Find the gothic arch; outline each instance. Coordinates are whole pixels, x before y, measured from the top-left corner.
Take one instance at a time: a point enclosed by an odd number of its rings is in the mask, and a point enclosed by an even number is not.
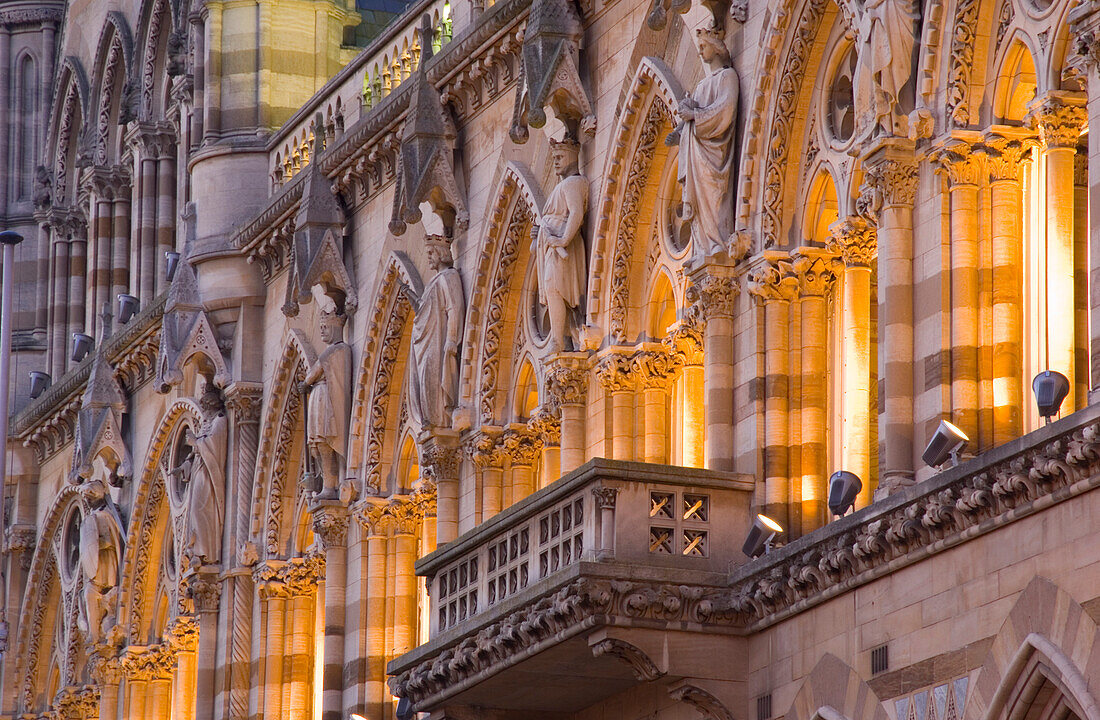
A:
[[[679,122],[678,107],[684,92],[671,70],[659,58],[642,57],[626,95],[617,126],[613,132],[597,208],[595,231],[590,252],[587,311],[588,323],[604,330],[612,344],[625,343],[629,331],[627,319],[636,234],[654,212],[655,184],[670,153],[663,141]]]
[[[170,0],[153,0],[144,3],[140,27],[142,41],[141,48],[140,87],[140,109],[139,116],[144,119],[155,119],[164,114],[166,84],[168,43],[170,37],[175,31],[171,4]]]
[[[474,408],[476,420],[481,425],[497,425],[503,406],[502,395],[507,395],[509,370],[502,378],[501,366],[507,362],[512,334],[507,332],[507,328],[520,320],[510,310],[522,285],[529,262],[530,228],[539,222],[543,200],[540,189],[526,166],[516,162],[508,162],[499,180],[487,221],[488,229],[478,264],[465,326],[464,355],[460,380],[460,399]]]
[[[825,653],[801,686],[786,716],[786,720],[887,720],[888,716],[877,696],[855,670],[831,653]]]
[[[1005,41],[998,46],[993,66],[990,72],[991,85],[982,115],[994,123],[1024,123],[1024,117],[1020,114],[1027,109],[1016,107],[1019,103],[1014,102],[1012,84],[1018,74],[1029,67],[1038,91],[1039,74],[1036,70],[1036,49],[1032,36],[1020,29],[1014,29],[1007,34]]]
[[[126,110],[122,107],[127,101],[127,89],[132,87],[131,78],[133,66],[133,40],[126,18],[118,11],[110,11],[100,35],[94,68],[96,108],[96,135],[94,141],[94,159],[97,164],[105,164],[119,161],[121,139],[120,120]]]
[[[353,439],[349,451],[348,468],[361,468],[361,492],[372,496],[383,492],[385,437],[388,429],[394,428],[399,409],[390,402],[401,391],[403,376],[401,372],[407,352],[409,323],[414,310],[409,291],[418,298],[423,294],[423,284],[418,273],[405,253],[391,251],[382,271],[374,294],[361,365],[353,385],[354,391],[349,437]]]
[[[1020,705],[1023,687],[1039,672],[1062,692],[1069,705],[1081,720],[1100,720],[1100,705],[1091,687],[1100,673],[1100,634],[1096,623],[1071,596],[1046,578],[1035,576],[1027,586],[1006,618],[991,647],[967,700],[964,716],[967,720],[1000,720],[1022,716]]]
[[[84,129],[85,120],[88,116],[90,92],[87,75],[79,59],[71,56],[63,60],[58,70],[58,81],[53,108],[51,112],[50,137],[46,147],[53,150],[52,168],[53,176],[53,204],[66,208],[75,196],[75,165]]]
[[[259,543],[261,553],[271,557],[280,556],[287,546],[290,529],[285,521],[288,512],[293,513],[294,509],[284,507],[288,498],[293,502],[296,497],[297,476],[291,477],[291,471],[304,449],[302,395],[298,389],[310,367],[318,361],[316,355],[301,330],[291,330],[284,341],[283,350],[272,377],[273,383],[270,393],[264,404],[266,411],[260,434],[261,440],[257,457],[251,518],[251,534]]]
[[[168,407],[150,441],[135,491],[132,515],[129,525],[120,573],[121,582],[119,604],[121,621],[131,643],[143,644],[146,628],[152,620],[156,574],[162,554],[166,523],[170,521],[166,496],[165,461],[182,426],[188,422],[198,424],[202,416],[200,408],[193,400],[184,398],[176,401]]]

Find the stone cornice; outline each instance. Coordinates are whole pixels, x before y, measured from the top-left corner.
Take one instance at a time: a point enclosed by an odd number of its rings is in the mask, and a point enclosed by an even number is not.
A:
[[[61,5],[57,7],[23,7],[0,11],[0,27],[10,27],[48,23],[53,24],[60,24],[64,16],[64,9]]]

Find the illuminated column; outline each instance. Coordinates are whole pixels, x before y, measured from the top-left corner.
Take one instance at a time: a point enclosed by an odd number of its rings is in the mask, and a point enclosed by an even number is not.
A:
[[[346,602],[348,513],[343,503],[336,499],[318,500],[312,511],[314,532],[321,540],[325,550],[325,594],[323,686],[314,690],[322,693],[322,720],[342,720],[344,707],[343,699],[344,687],[343,676],[345,639],[344,635]]]
[[[434,434],[423,438],[420,454],[422,461],[422,474],[436,486],[437,498],[437,543],[441,545],[455,539],[458,534],[458,496],[460,453],[457,436]]]
[[[200,639],[200,625],[194,616],[178,616],[166,632],[166,639],[169,647],[176,659],[176,668],[171,691],[172,705],[171,716],[172,720],[194,720],[196,716],[196,702],[201,696],[196,681],[196,654]],[[213,688],[203,688],[210,694],[212,700]],[[214,617],[216,623],[216,601],[215,603]]]
[[[979,270],[980,261],[978,232],[979,186],[982,170],[981,156],[974,153],[968,144],[952,143],[937,153],[938,169],[948,177],[950,202],[951,328],[951,421],[975,441],[980,449],[987,447],[986,434],[979,422],[979,379],[978,358],[980,345]]]
[[[588,355],[583,353],[559,353],[546,361],[546,375],[545,384],[550,404],[560,410],[561,426],[560,475],[567,474],[584,463],[586,452],[586,422],[588,378]]]
[[[285,717],[302,718],[312,716],[311,695],[310,691],[314,672],[314,642],[313,637],[315,624],[314,611],[319,584],[324,575],[324,560],[319,556],[310,556],[303,558],[293,558],[280,569],[288,595],[287,608],[286,633],[283,642],[286,662],[290,663],[289,682],[284,684],[283,704]]]
[[[509,473],[510,477],[509,486],[505,495],[506,507],[519,501],[536,491],[537,479],[534,473],[534,468],[543,448],[542,440],[533,432],[525,428],[508,430],[501,436],[500,453],[510,461]]]
[[[99,689],[99,712],[98,717],[102,719],[113,719],[118,717],[118,706],[120,682],[122,676],[119,658],[110,656],[114,652],[109,652],[107,656],[101,655],[99,650],[89,658],[89,674]]]
[[[545,401],[535,412],[527,424],[528,428],[537,435],[541,442],[541,450],[542,454],[540,465],[541,473],[538,485],[543,486],[561,477],[560,468],[561,421],[559,416],[548,407],[549,403]]]
[[[1023,351],[1022,291],[1023,243],[1021,163],[1025,147],[1020,141],[991,135],[985,139],[986,164],[990,174],[992,265],[993,281],[992,327],[993,355],[993,444],[1000,445],[1022,435],[1023,378],[1022,373]]]
[[[384,508],[376,508],[371,512],[369,525],[365,529],[368,538],[367,542],[368,562],[365,601],[361,605],[365,610],[365,618],[362,624],[366,636],[365,661],[366,666],[364,716],[368,718],[381,717],[385,696],[386,620],[386,579],[388,567],[388,543],[386,535],[392,519],[384,513]]]
[[[763,512],[784,527],[788,526],[788,406],[789,369],[788,338],[790,319],[790,304],[797,290],[797,280],[788,274],[789,266],[783,262],[776,264],[767,263],[753,272],[750,291],[764,315],[765,371],[764,395],[765,401],[765,438],[764,457],[765,497]]]
[[[394,523],[392,540],[393,546],[394,603],[393,632],[387,660],[412,650],[417,646],[417,580],[414,567],[417,556],[417,533],[422,520],[420,508],[414,503],[405,501],[393,507]]]
[[[1074,231],[1074,155],[1087,114],[1084,107],[1052,94],[1037,101],[1032,111],[1032,120],[1039,130],[1046,163],[1046,301],[1047,347],[1045,368],[1063,373],[1069,379],[1071,389],[1075,384],[1075,354]]]
[[[680,464],[687,467],[703,468],[704,464],[705,437],[704,412],[703,331],[696,312],[688,312],[684,320],[675,325],[663,342],[668,350],[674,366],[680,368],[679,378],[674,380],[681,398],[682,416],[676,419],[682,429],[680,440],[682,448]]]
[[[177,699],[177,707],[188,706],[195,720],[213,720],[215,704],[214,699],[217,692],[216,674],[218,637],[218,614],[221,588],[216,572],[201,572],[186,580],[186,594],[193,605],[197,618],[192,628],[181,626],[180,633],[194,632],[192,659],[194,677],[191,681],[194,687],[186,691],[183,697]]]
[[[283,692],[285,616],[288,591],[277,569],[265,563],[257,566],[252,573],[260,602],[260,631],[258,638],[261,644],[261,662],[263,666],[262,709],[264,717],[283,717]]]
[[[792,269],[798,282],[801,336],[801,362],[800,366],[802,403],[801,418],[801,463],[802,499],[801,524],[803,534],[810,532],[825,524],[827,517],[827,479],[828,475],[826,450],[827,436],[827,358],[826,345],[828,337],[827,297],[836,279],[831,259],[800,254],[792,257]]]
[[[877,252],[876,232],[866,219],[858,216],[849,216],[831,225],[832,239],[828,249],[840,255],[845,267],[842,304],[842,327],[843,357],[841,365],[842,385],[840,401],[842,456],[838,469],[853,472],[861,479],[863,486],[856,501],[857,510],[869,504],[873,493],[873,472],[870,466],[872,417],[871,410],[871,268]]]
[[[128,720],[169,720],[171,712],[171,680],[176,661],[175,653],[168,646],[156,645],[133,652],[127,652],[121,658],[120,667],[127,680],[128,702],[123,716]]]
[[[617,460],[634,460],[634,393],[636,385],[629,356],[621,352],[611,352],[600,359],[596,367],[596,375],[605,393],[611,400],[611,458]]]
[[[504,457],[498,444],[500,439],[499,434],[487,432],[483,428],[468,441],[465,448],[467,454],[473,462],[481,481],[480,486],[482,520],[486,520],[501,511],[504,506],[503,465]]]
[[[638,383],[642,390],[644,431],[641,458],[644,462],[665,464],[669,463],[669,438],[670,432],[668,413],[669,396],[674,370],[672,358],[666,348],[660,347],[655,350],[644,350],[636,354],[632,360],[634,373]]]
[[[733,398],[733,319],[740,288],[730,266],[706,265],[691,273],[691,282],[698,295],[697,304],[699,317],[703,324],[703,367],[705,438],[705,467],[716,470],[732,470],[734,458],[733,425],[734,421]]]
[[[865,162],[865,185],[873,206],[877,206],[878,276],[879,378],[879,403],[882,409],[879,415],[880,470],[878,486],[892,492],[913,482],[914,441],[913,366],[914,322],[913,317],[913,208],[919,175],[910,144],[906,141],[891,139],[889,144],[875,150]]]

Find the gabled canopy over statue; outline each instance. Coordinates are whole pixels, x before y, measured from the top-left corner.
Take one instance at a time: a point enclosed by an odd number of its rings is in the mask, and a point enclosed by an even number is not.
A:
[[[550,322],[549,352],[568,350],[565,341],[572,334],[570,315],[580,304],[585,291],[586,279],[586,250],[582,232],[587,208],[589,184],[587,178],[580,174],[578,165],[579,143],[568,136],[562,141],[549,140],[554,167],[561,180],[551,192],[545,206],[540,225],[533,229],[535,236],[533,251],[536,261],[540,302],[546,305]]]
[[[465,304],[460,274],[453,266],[450,238],[440,235],[428,235],[425,239],[429,269],[437,273],[426,285],[416,308],[412,333],[411,347],[413,377],[410,387],[409,408],[411,417],[424,429],[451,427],[452,412],[457,405],[458,391],[459,355],[465,312]]]
[[[861,122],[873,121],[872,131],[888,136],[905,136],[908,132],[905,114],[900,105],[900,94],[911,75],[917,16],[911,0],[866,0],[858,25],[859,46],[856,79],[857,120]]]
[[[679,112],[683,120],[679,139],[678,176],[683,185],[683,216],[690,224],[694,258],[698,260],[727,251],[733,230],[734,183],[735,179],[734,145],[739,91],[739,78],[732,66],[731,57],[724,43],[724,29],[712,26],[697,30],[700,56],[708,68],[708,75],[701,80],[691,95],[681,101]]]
[[[321,476],[322,497],[335,498],[342,479],[346,459],[350,403],[350,387],[352,371],[352,350],[344,340],[345,316],[326,295],[327,306],[321,311],[320,336],[326,346],[306,376],[305,383],[309,388],[307,408],[307,439],[311,458]]]

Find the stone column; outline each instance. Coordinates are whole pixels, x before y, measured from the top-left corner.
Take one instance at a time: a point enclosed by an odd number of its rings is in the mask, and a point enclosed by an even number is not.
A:
[[[584,463],[586,455],[586,426],[588,375],[588,355],[584,353],[557,353],[546,360],[545,388],[551,407],[559,410],[561,422],[560,474],[564,476]]]
[[[632,357],[632,369],[638,384],[642,390],[644,431],[641,460],[648,463],[668,464],[670,460],[669,443],[670,432],[668,412],[669,396],[675,369],[673,358],[665,347],[659,346],[657,348],[639,351]]]
[[[1074,248],[1075,340],[1075,403],[1073,409],[1084,408],[1088,403],[1090,370],[1089,335],[1089,237],[1088,214],[1088,159],[1087,148],[1079,146],[1074,156]]]
[[[677,323],[663,341],[670,354],[674,366],[679,368],[679,378],[674,380],[683,405],[681,417],[677,419],[682,429],[680,440],[682,454],[677,463],[687,467],[703,468],[705,460],[704,380],[703,359],[703,330],[697,305],[692,305],[683,320]],[[670,450],[670,462],[677,462]]]
[[[157,163],[157,208],[156,212],[157,278],[156,289],[159,294],[167,288],[166,279],[166,264],[163,260],[166,252],[175,250],[176,211],[175,202],[175,145],[163,130],[159,141],[159,157]]]
[[[96,167],[93,171],[93,197],[90,202],[93,210],[89,225],[90,256],[88,274],[85,331],[94,336],[99,336],[94,330],[97,324],[98,315],[105,303],[113,306],[110,295],[111,281],[111,268],[113,229],[113,208],[115,193],[114,183],[109,170]]]
[[[194,616],[182,615],[177,617],[166,631],[166,640],[170,650],[176,656],[176,672],[173,680],[172,693],[172,720],[196,720],[196,702],[202,703],[202,696],[196,681],[196,652],[199,646],[200,638],[199,623]],[[216,621],[216,598],[214,615]],[[208,691],[213,692],[213,686]]]
[[[764,315],[764,344],[765,360],[764,397],[765,401],[764,432],[765,438],[764,457],[765,495],[762,512],[786,528],[789,524],[788,511],[789,492],[788,421],[790,370],[789,366],[788,339],[791,302],[797,290],[797,280],[789,274],[789,267],[785,262],[773,263],[768,262],[752,273],[750,291]]]
[[[111,269],[112,301],[121,293],[130,293],[130,205],[131,189],[127,178],[120,175],[113,205],[113,227]],[[151,302],[151,298],[140,298],[143,305]]]
[[[947,176],[950,200],[951,324],[951,420],[977,444],[975,449],[988,447],[984,430],[979,420],[979,359],[981,320],[979,300],[980,283],[979,212],[979,186],[983,169],[981,158],[968,143],[952,142],[935,155],[940,171]]]
[[[437,488],[437,544],[441,545],[454,539],[458,536],[459,504],[458,492],[459,488],[460,450],[457,433],[445,434],[438,430],[420,437],[421,447],[422,475]]]
[[[114,655],[114,651],[101,645],[89,659],[89,674],[98,687],[99,691],[99,700],[98,717],[103,720],[117,718],[120,683],[122,675],[119,658]]]
[[[359,679],[363,686],[362,705],[364,718],[381,717],[385,698],[386,664],[386,579],[388,572],[388,544],[387,535],[393,519],[385,513],[385,507],[372,506],[357,515],[363,534],[367,540],[367,561],[366,582],[360,600],[361,616],[359,622],[361,633],[365,635],[365,641],[362,645],[362,674]]]
[[[142,143],[139,151],[141,180],[140,212],[140,224],[138,228],[140,251],[140,290],[137,294],[143,298],[155,298],[157,286],[156,278],[163,270],[157,270],[164,264],[163,256],[158,257],[156,250],[157,163],[154,155],[155,143],[146,138]]]
[[[345,639],[344,635],[347,581],[347,538],[349,519],[348,512],[343,503],[336,499],[318,500],[312,509],[314,532],[321,539],[325,553],[325,594],[323,686],[314,690],[322,694],[322,720],[342,720],[344,707],[343,702],[344,684],[343,680]]]
[[[919,176],[910,141],[891,139],[873,151],[864,159],[865,175],[860,201],[877,220],[878,260],[879,393],[879,429],[880,459],[879,488],[891,492],[914,481],[914,448],[913,357],[914,335],[913,300],[913,209]]]
[[[829,334],[828,329],[827,298],[836,279],[832,258],[801,254],[792,257],[792,269],[798,281],[801,337],[801,438],[801,475],[802,489],[801,528],[804,535],[824,525],[827,520],[828,481],[829,471],[827,464],[828,355],[826,350]]]
[[[698,317],[703,322],[703,364],[705,439],[705,467],[716,470],[732,471],[734,462],[734,425],[733,322],[740,285],[733,275],[734,269],[728,266],[707,264],[691,272],[691,282],[697,294]]]
[[[260,603],[260,633],[258,637],[260,648],[259,662],[263,669],[263,684],[260,690],[262,701],[262,712],[264,717],[283,717],[283,707],[284,645],[286,605],[288,593],[285,583],[279,575],[278,568],[265,563],[256,566],[252,572]]]
[[[69,259],[70,243],[55,230],[55,236],[52,246],[52,278],[50,340],[50,372],[53,378],[58,379],[64,374],[67,362],[67,317],[69,281]]]
[[[528,428],[521,426],[517,428],[511,428],[502,435],[500,445],[500,453],[510,461],[509,471],[510,481],[505,495],[506,507],[518,502],[539,489],[538,479],[535,475],[535,468],[543,447],[543,440]]]
[[[465,450],[475,467],[475,471],[480,478],[481,520],[486,520],[501,511],[505,505],[505,490],[503,480],[504,473],[503,466],[505,458],[499,447],[500,434],[498,429],[489,429],[483,426],[481,430],[465,442]]]
[[[163,644],[137,649],[129,649],[123,655],[120,662],[121,669],[127,680],[128,702],[123,716],[129,720],[169,720],[171,711],[171,680],[176,658],[171,648]]]
[[[527,424],[528,429],[539,439],[541,446],[540,478],[536,478],[534,483],[541,487],[557,479],[560,475],[561,420],[557,413],[553,412],[545,401],[535,412]]]
[[[1046,162],[1046,300],[1047,345],[1044,368],[1061,372],[1069,379],[1071,388],[1075,387],[1076,345],[1075,337],[1074,246],[1074,158],[1082,127],[1087,119],[1087,112],[1078,99],[1059,93],[1051,93],[1033,103],[1031,120],[1038,130]],[[1062,407],[1064,412],[1072,412],[1071,401]]]
[[[314,654],[315,612],[320,583],[325,578],[325,567],[323,555],[310,555],[292,559],[280,569],[288,595],[284,643],[285,663],[289,662],[289,678],[284,665],[284,704],[284,716],[291,718],[309,717],[312,713],[311,695],[314,673]]]
[[[417,579],[414,567],[417,556],[417,537],[422,518],[419,507],[413,502],[405,501],[390,505],[390,509],[393,516],[392,554],[394,582],[392,638],[388,648],[394,657],[410,651],[417,646]]]
[[[73,332],[86,332],[87,325],[85,316],[87,308],[86,284],[87,268],[87,230],[83,223],[78,222],[74,224],[73,234],[70,241],[68,308],[68,323],[69,327],[67,338],[71,338]]]
[[[624,352],[613,350],[599,359],[596,368],[596,375],[605,393],[611,399],[611,427],[610,458],[617,460],[634,460],[634,408],[635,378],[632,371],[630,356]]]
[[[186,696],[186,701],[193,710],[195,720],[212,720],[215,716],[215,697],[218,693],[216,677],[218,638],[218,619],[221,590],[218,572],[198,572],[184,581],[187,596],[193,607],[196,617],[193,621],[196,639],[192,660],[194,667],[194,687]]]
[[[1018,140],[1010,140],[1000,136],[987,136],[984,145],[986,164],[990,174],[992,264],[993,286],[992,318],[993,367],[993,444],[1000,445],[1022,435],[1023,375],[1022,269],[1024,262],[1022,247],[1023,240],[1021,166],[1025,146]]]
[[[1084,57],[1087,74],[1087,87],[1091,89],[1087,98],[1088,125],[1092,128],[1100,128],[1100,14],[1092,4],[1082,4],[1077,7],[1070,17],[1072,24],[1071,30],[1078,53]],[[1088,201],[1087,206],[1089,228],[1100,228],[1100,143],[1100,131],[1088,132]],[[1090,402],[1095,402],[1100,391],[1100,292],[1093,290],[1088,293],[1090,352]],[[1100,288],[1100,232],[1089,232],[1089,269],[1087,280],[1090,288]]]

